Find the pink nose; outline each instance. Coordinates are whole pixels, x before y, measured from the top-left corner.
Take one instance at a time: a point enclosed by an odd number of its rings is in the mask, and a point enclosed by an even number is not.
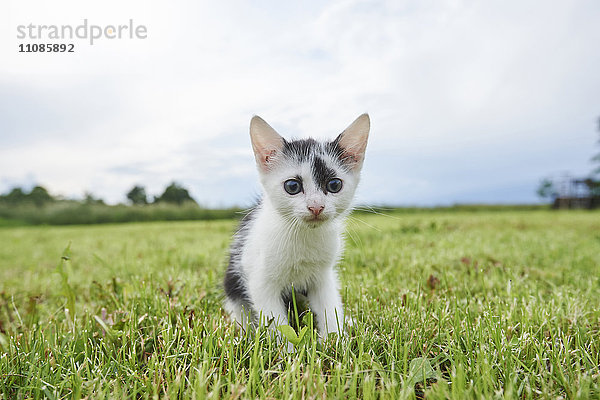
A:
[[[323,211],[324,207],[325,206],[319,206],[315,207],[308,207],[308,208],[314,216],[317,216]]]

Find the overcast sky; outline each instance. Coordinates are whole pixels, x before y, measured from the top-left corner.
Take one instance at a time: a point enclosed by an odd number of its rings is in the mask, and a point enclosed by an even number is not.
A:
[[[581,1],[277,1],[104,1],[100,2],[8,0],[0,4],[0,193],[16,185],[43,184],[52,194],[79,197],[87,190],[111,203],[121,202],[134,183],[144,185],[149,194],[159,194],[172,179],[183,184],[201,204],[212,206],[235,205],[249,206],[259,190],[248,133],[250,117],[258,113],[285,137],[333,138],[364,111],[371,114],[372,128],[358,199],[360,203],[408,205],[533,202],[540,178],[562,174],[585,175],[593,168],[589,158],[599,151],[597,125],[600,114],[600,1]],[[85,21],[100,26],[134,23],[147,27],[147,39],[100,39],[91,46],[86,39],[50,42],[75,44],[75,53],[18,54],[18,44],[45,42],[33,39],[17,39],[18,25],[80,25]]]

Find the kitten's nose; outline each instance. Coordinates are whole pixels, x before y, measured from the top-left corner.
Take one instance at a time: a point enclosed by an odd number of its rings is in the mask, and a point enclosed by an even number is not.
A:
[[[317,216],[323,211],[324,207],[325,206],[318,206],[314,207],[310,206],[308,208],[314,216]]]

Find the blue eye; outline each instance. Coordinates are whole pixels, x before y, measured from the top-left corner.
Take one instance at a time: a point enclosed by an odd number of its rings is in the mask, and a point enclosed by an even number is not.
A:
[[[295,179],[290,179],[284,182],[284,188],[287,193],[291,195],[295,195],[301,192],[302,190],[302,186],[301,182]]]
[[[343,184],[341,179],[337,178],[333,178],[327,182],[326,188],[329,192],[334,193],[335,193],[339,192],[342,188]]]

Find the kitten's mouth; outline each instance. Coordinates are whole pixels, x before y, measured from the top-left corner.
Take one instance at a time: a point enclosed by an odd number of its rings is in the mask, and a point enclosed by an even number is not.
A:
[[[304,218],[305,222],[307,222],[311,224],[319,224],[327,220],[328,219],[321,214],[319,215],[311,215]]]

